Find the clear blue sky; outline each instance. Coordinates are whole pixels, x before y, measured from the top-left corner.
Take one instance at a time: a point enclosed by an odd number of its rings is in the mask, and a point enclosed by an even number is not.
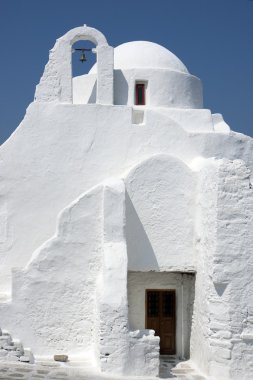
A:
[[[92,0],[0,0],[0,44],[1,48],[0,75],[0,143],[7,139],[23,118],[26,108],[33,99],[36,84],[38,83],[48,59],[48,50],[53,47],[56,39],[72,28],[85,23],[102,31],[105,35],[110,45],[116,46],[124,42],[135,40],[149,40],[165,46],[179,57],[187,67],[191,73],[201,78],[204,88],[204,106],[215,112],[221,112],[231,129],[253,136],[253,0],[247,0]],[[75,71],[79,74],[80,65],[75,64]]]

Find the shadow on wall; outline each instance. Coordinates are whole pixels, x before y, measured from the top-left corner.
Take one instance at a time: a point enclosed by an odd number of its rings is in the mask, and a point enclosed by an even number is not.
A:
[[[195,292],[196,274],[182,273],[181,273],[184,286],[185,286],[185,282],[188,284],[187,287],[186,295],[189,300],[189,302],[187,302],[185,320],[184,320],[182,325],[187,326],[186,330],[185,339],[185,346],[183,355],[184,359],[190,359],[190,346],[192,333],[193,313],[194,306],[195,300]],[[182,300],[182,309],[184,306],[184,300]],[[187,293],[188,290],[188,295]]]
[[[126,191],[126,239],[127,243],[128,263],[128,270],[159,270],[158,263],[152,246],[137,213],[129,196]]]
[[[117,105],[126,105],[128,104],[128,100],[129,92],[128,83],[123,74],[121,70],[114,70],[114,104]]]
[[[222,297],[223,294],[227,287],[228,283],[214,283],[214,286],[218,296],[221,297]]]
[[[91,94],[88,100],[88,104],[95,104],[96,102],[97,84],[97,80],[96,80],[93,86]]]

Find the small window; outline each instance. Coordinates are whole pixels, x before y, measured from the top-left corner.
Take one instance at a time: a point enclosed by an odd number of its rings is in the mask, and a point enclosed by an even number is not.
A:
[[[145,105],[145,84],[143,83],[136,83],[135,88],[135,104],[138,105]]]

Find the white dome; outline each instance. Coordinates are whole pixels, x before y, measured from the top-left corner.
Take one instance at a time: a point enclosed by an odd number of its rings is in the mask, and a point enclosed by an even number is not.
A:
[[[188,71],[184,64],[172,53],[167,49],[155,43],[147,41],[132,41],[120,45],[114,49],[114,69],[122,69],[145,68],[150,68],[167,69],[184,73],[188,73]],[[91,73],[96,71],[95,64],[90,71]]]

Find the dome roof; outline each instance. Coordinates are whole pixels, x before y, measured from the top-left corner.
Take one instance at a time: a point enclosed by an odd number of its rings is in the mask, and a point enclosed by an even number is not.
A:
[[[171,52],[167,49],[155,43],[147,41],[133,41],[122,44],[118,46],[114,50],[114,68],[117,69],[149,68],[167,69],[184,73],[188,73],[188,71],[184,64]],[[95,64],[90,71],[91,73],[96,71]]]

